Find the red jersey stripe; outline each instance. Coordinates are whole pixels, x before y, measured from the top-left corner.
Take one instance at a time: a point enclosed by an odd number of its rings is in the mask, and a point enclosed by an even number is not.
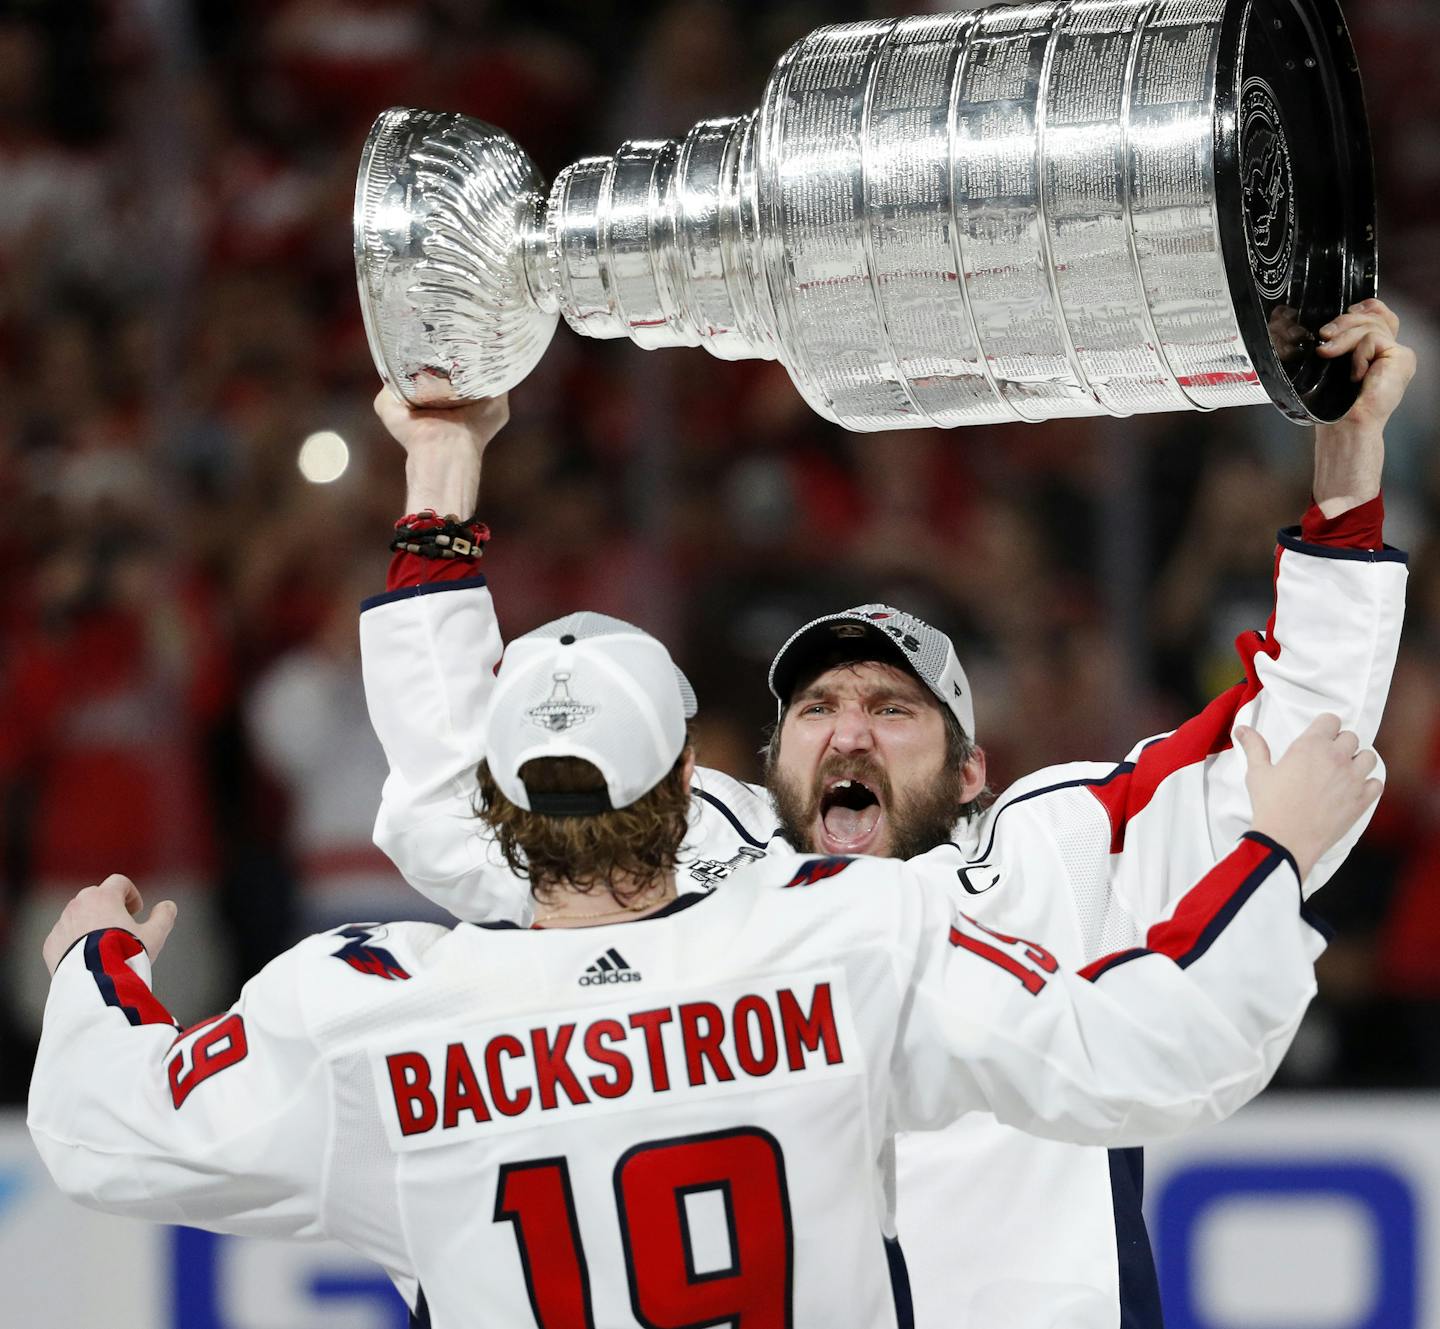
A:
[[[85,941],[85,963],[94,978],[106,1004],[120,1009],[132,1025],[161,1024],[174,1027],[178,1024],[141,978],[125,962],[144,950],[138,937],[121,929],[109,929],[90,934]]]
[[[1184,768],[1231,747],[1231,732],[1239,711],[1259,694],[1263,686],[1256,665],[1257,657],[1278,658],[1282,647],[1274,633],[1275,615],[1274,609],[1263,633],[1250,631],[1237,638],[1236,644],[1245,672],[1245,679],[1214,699],[1197,715],[1170,734],[1144,748],[1130,771],[1120,770],[1104,781],[1088,787],[1105,809],[1111,824],[1111,853],[1123,851],[1128,822],[1148,805],[1165,779]],[[1273,575],[1278,582],[1281,551],[1277,547]]]
[[[1146,935],[1146,949],[1169,956],[1178,963],[1193,959],[1207,931],[1242,893],[1247,894],[1273,869],[1279,853],[1269,842],[1247,837],[1182,898],[1171,918],[1153,926]]]
[[[1132,948],[1099,958],[1077,972],[1090,982],[1120,963],[1147,954],[1163,954],[1183,968],[1200,958],[1253,892],[1288,854],[1268,838],[1251,832],[1239,845],[1182,898],[1171,918],[1153,926],[1147,934],[1144,948]]]

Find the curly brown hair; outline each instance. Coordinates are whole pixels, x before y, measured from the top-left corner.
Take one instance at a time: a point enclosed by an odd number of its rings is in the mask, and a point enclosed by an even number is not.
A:
[[[586,894],[608,892],[620,907],[628,907],[660,878],[675,871],[680,845],[688,831],[691,801],[684,770],[691,751],[688,742],[669,773],[658,785],[629,806],[595,815],[561,816],[536,813],[516,806],[499,788],[484,761],[477,770],[479,790],[475,814],[491,829],[510,869],[531,883],[531,894],[544,903],[559,889]],[[594,765],[575,757],[536,758],[522,765],[519,776],[531,793],[581,793],[606,788],[603,776]]]

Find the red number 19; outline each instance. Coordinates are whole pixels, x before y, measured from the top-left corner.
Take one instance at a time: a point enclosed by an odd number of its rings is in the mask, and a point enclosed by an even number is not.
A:
[[[645,1329],[681,1329],[730,1322],[738,1329],[790,1329],[792,1322],[793,1242],[783,1158],[778,1142],[764,1130],[746,1128],[639,1145],[626,1153],[615,1167],[614,1182],[633,1311]],[[504,1166],[500,1173],[494,1220],[513,1223],[538,1329],[594,1329],[589,1280],[565,1158],[550,1158]],[[701,1273],[696,1269],[686,1203],[691,1193],[717,1191],[724,1205],[731,1246],[729,1268]]]
[[[1032,995],[1038,994],[1047,984],[1047,976],[1057,971],[1058,963],[1055,957],[1040,944],[992,930],[971,917],[961,914],[965,923],[992,938],[996,944],[968,934],[958,925],[951,928],[949,938],[952,945],[966,950],[1005,970],[1019,980]]]

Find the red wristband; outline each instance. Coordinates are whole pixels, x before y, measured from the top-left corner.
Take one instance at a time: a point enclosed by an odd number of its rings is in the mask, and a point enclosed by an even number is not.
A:
[[[479,559],[490,536],[489,528],[474,518],[463,521],[454,515],[442,517],[431,508],[405,516],[394,524],[395,537],[389,545],[392,550],[418,554],[424,557],[449,559],[456,558]]]
[[[391,544],[394,551],[387,573],[387,592],[425,584],[465,579],[479,575],[476,565],[490,536],[488,527],[474,520],[462,524],[440,516],[431,509],[420,513],[409,514],[394,524],[398,539]],[[420,538],[448,530],[469,538],[474,548],[461,557],[431,557],[397,546],[406,534]]]
[[[1384,506],[1383,493],[1332,518],[1327,518],[1313,501],[1301,522],[1301,537],[1304,542],[1323,546],[1371,550],[1377,550],[1383,547]]]

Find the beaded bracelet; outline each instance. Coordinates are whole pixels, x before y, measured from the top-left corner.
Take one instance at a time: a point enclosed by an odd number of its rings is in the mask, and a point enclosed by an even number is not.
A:
[[[395,534],[388,547],[393,551],[414,554],[427,559],[463,559],[477,562],[483,555],[483,547],[490,538],[490,531],[486,525],[476,520],[462,521],[454,513],[441,518],[432,508],[408,515],[394,524]]]

